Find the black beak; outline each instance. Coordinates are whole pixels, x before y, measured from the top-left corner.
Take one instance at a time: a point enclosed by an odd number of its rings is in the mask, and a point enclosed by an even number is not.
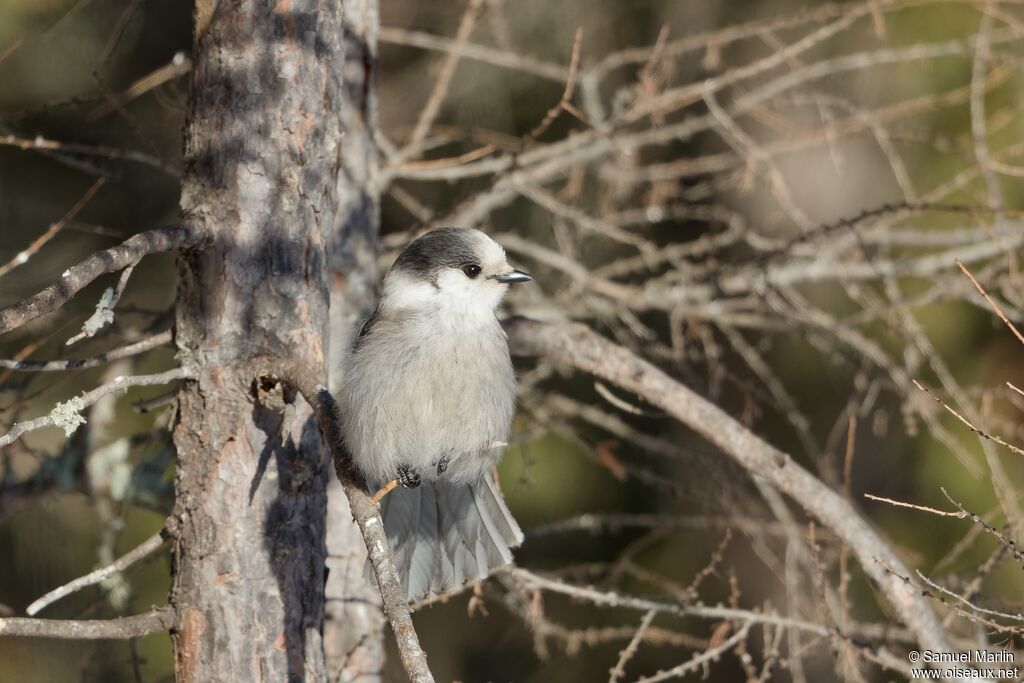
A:
[[[506,284],[527,282],[533,279],[528,273],[518,270],[514,270],[508,273],[494,276],[495,279],[500,283],[506,283]]]

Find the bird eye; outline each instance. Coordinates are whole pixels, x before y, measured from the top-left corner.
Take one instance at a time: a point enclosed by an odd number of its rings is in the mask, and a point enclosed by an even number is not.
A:
[[[468,278],[475,279],[481,272],[481,268],[477,265],[471,264],[463,267],[463,271]]]

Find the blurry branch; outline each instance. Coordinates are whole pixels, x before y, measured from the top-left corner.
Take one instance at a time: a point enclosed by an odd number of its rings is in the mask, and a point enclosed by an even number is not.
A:
[[[0,264],[0,278],[16,267],[25,263],[64,228],[91,199],[104,183],[104,179],[100,178],[95,181],[75,204],[66,214],[53,224],[27,247],[5,264]]]
[[[770,612],[717,605],[679,604],[650,600],[598,590],[583,586],[576,586],[517,567],[501,570],[499,575],[507,586],[518,591],[540,590],[567,596],[575,600],[602,606],[641,610],[650,613],[694,617],[712,621],[737,622],[747,627],[764,626],[796,631],[820,638],[838,638],[871,654],[882,666],[905,675],[908,669],[904,660],[890,653],[883,647],[876,647],[863,641],[890,638],[913,643],[913,636],[889,625],[851,625],[851,633],[841,633],[812,622]]]
[[[173,250],[189,245],[193,241],[186,229],[178,227],[168,227],[137,234],[119,245],[93,254],[78,264],[64,271],[61,280],[36,294],[20,301],[0,311],[0,336],[36,318],[56,310],[78,292],[101,275],[133,266],[148,254]]]
[[[576,86],[580,56],[580,51],[583,33],[581,28],[577,28],[573,42],[569,68],[564,89],[558,103],[548,110],[541,121],[527,136],[527,141],[535,141],[542,133],[546,131],[557,118],[563,110],[585,121],[585,116],[572,104],[573,94]]]
[[[347,496],[352,513],[364,540],[383,601],[384,611],[392,628],[404,669],[412,683],[433,683],[433,678],[413,624],[409,606],[384,529],[379,507],[373,502],[365,489],[365,484],[344,448],[341,432],[341,420],[336,402],[326,387],[307,370],[294,363],[267,357],[252,359],[253,373],[256,378],[267,377],[283,381],[297,391],[315,412],[324,441],[330,450],[336,473]]]
[[[653,676],[637,679],[636,683],[659,683],[663,681],[684,676],[700,670],[708,664],[714,661],[746,639],[752,626],[746,622],[734,634],[721,643],[695,655],[689,660],[670,669],[659,672]]]
[[[0,618],[0,636],[14,636],[77,640],[120,639],[130,639],[170,630],[174,625],[174,611],[167,607],[160,607],[139,615],[101,620],[71,620],[24,618]]]
[[[820,28],[786,47],[750,64],[730,70],[721,75],[669,90],[658,96],[642,100],[627,112],[623,118],[627,122],[634,122],[654,113],[670,111],[679,107],[688,105],[728,86],[775,68],[789,59],[809,50],[844,30],[869,10],[865,3],[855,7],[835,21]]]
[[[47,372],[88,369],[112,361],[134,356],[163,345],[170,343],[172,339],[172,331],[168,330],[150,336],[137,342],[88,358],[72,360],[41,361],[0,359],[0,366],[16,371]]]
[[[977,36],[970,86],[971,135],[974,146],[974,152],[979,171],[984,181],[989,205],[997,209],[1003,206],[1003,195],[997,178],[991,165],[991,156],[988,143],[988,129],[986,121],[985,96],[985,84],[991,52],[992,15],[985,13],[981,18]]]
[[[106,67],[111,57],[123,38],[125,31],[136,14],[141,4],[141,0],[130,0],[127,6],[120,14],[116,23],[113,28],[101,53],[98,61],[101,68]]]
[[[447,56],[428,100],[417,121],[406,147],[400,152],[401,156],[406,157],[419,152],[422,143],[438,114],[461,56],[461,48],[469,38],[484,4],[483,0],[470,0],[459,24],[454,41],[454,48]]]
[[[395,27],[381,27],[379,37],[382,42],[448,53],[459,52],[462,56],[498,67],[519,71],[559,83],[565,83],[569,71],[566,67],[517,53],[468,42],[459,46],[449,37]],[[678,57],[689,52],[713,49],[720,50],[732,43],[757,37],[775,31],[798,28],[809,23],[819,23],[847,15],[851,12],[850,3],[829,3],[824,5],[767,21],[759,20],[686,36],[679,39],[667,41],[661,51],[661,58]],[[626,66],[642,64],[651,59],[652,47],[637,47],[610,53],[588,70],[595,81],[599,81],[615,70]],[[903,0],[898,2],[884,2],[886,10],[917,4],[918,0]]]
[[[931,607],[914,587],[885,570],[886,565],[904,576],[910,574],[893,551],[846,501],[782,452],[760,439],[713,404],[626,349],[608,341],[581,325],[553,326],[518,318],[508,321],[506,328],[513,354],[529,356],[542,356],[551,361],[589,372],[622,388],[632,391],[668,413],[716,445],[751,474],[762,477],[773,486],[791,497],[848,545],[906,625],[914,632],[922,646],[941,651],[950,651],[950,643]]]
[[[822,638],[833,636],[852,642],[859,639],[858,647],[871,648],[863,641],[889,638],[909,643],[914,643],[914,635],[888,624],[852,624],[850,633],[838,633],[820,624],[771,612],[736,608],[717,605],[685,604],[647,600],[617,593],[598,590],[591,587],[573,585],[560,580],[537,574],[523,568],[513,567],[502,570],[499,575],[507,586],[519,591],[541,590],[566,596],[579,601],[601,606],[637,610],[651,613],[714,620],[734,621],[749,625],[769,626],[798,631]],[[905,674],[908,669],[905,661],[893,656],[881,648],[872,653],[888,668]]]
[[[539,60],[535,58],[486,46],[465,42],[457,47],[452,38],[394,27],[380,27],[379,38],[381,42],[445,52],[452,54],[457,53],[463,57],[476,60],[503,68],[519,71],[560,83],[565,81],[568,71],[565,67]]]
[[[26,433],[48,427],[61,427],[69,437],[82,424],[87,421],[80,415],[81,411],[105,397],[132,387],[162,384],[189,377],[189,373],[183,368],[176,368],[159,374],[135,376],[123,376],[55,406],[49,414],[30,420],[15,423],[7,434],[0,436],[0,447],[4,447],[14,442]]]
[[[31,616],[35,615],[47,606],[83,588],[103,582],[109,577],[122,572],[133,564],[154,552],[162,546],[166,539],[166,532],[160,531],[149,538],[137,547],[122,556],[112,563],[61,586],[49,592],[33,602],[26,609],[26,613]]]
[[[89,120],[94,120],[110,112],[115,106],[120,107],[154,89],[189,72],[192,67],[192,62],[184,52],[177,52],[169,63],[156,69],[150,73],[134,82],[123,92],[112,96],[112,101],[103,104],[94,109],[88,116]]]
[[[610,671],[608,683],[617,683],[625,674],[625,666],[635,655],[646,633],[649,629],[657,613],[653,610],[647,612],[643,618],[634,635],[626,647],[621,651],[620,656],[614,667]]]
[[[988,303],[999,318],[1013,333],[1020,343],[1024,344],[1024,336],[1008,318],[1001,308],[991,297],[961,260],[958,257],[956,264],[972,283],[977,290]]]
[[[571,532],[585,532],[589,534],[596,534],[602,532],[613,533],[631,529],[696,530],[719,529],[736,529],[752,536],[785,536],[785,531],[778,522],[734,515],[695,515],[685,516],[665,514],[625,513],[612,513],[602,514],[587,513],[543,524],[529,529],[529,538],[534,538]]]
[[[69,154],[91,156],[115,160],[131,161],[147,165],[157,169],[175,178],[180,178],[181,171],[169,165],[154,155],[134,150],[127,150],[102,146],[77,143],[63,142],[47,139],[40,136],[31,139],[19,137],[15,135],[1,135],[0,140],[0,146],[12,146],[22,150],[36,150]]]

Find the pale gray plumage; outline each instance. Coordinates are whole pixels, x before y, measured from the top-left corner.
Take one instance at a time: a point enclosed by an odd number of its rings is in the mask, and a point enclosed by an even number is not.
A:
[[[428,233],[408,245],[385,277],[381,301],[353,345],[339,393],[345,444],[373,489],[405,473],[405,487],[389,493],[382,502],[384,525],[411,602],[483,577],[512,561],[511,549],[521,543],[524,537],[501,497],[490,474],[506,445],[515,408],[515,381],[505,335],[494,313],[510,283],[529,280],[527,274],[511,269],[500,246],[478,230],[445,228]]]

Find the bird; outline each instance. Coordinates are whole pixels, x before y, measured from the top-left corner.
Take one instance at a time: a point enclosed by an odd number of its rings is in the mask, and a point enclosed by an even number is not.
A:
[[[487,576],[513,561],[512,550],[525,540],[492,475],[507,445],[516,407],[515,378],[506,335],[495,312],[510,286],[533,280],[530,275],[509,265],[504,249],[479,229],[444,227],[427,232],[406,245],[385,276],[378,305],[362,326],[345,361],[338,394],[344,446],[372,492],[395,480],[399,485],[381,500],[382,520],[409,603],[439,595]]]

